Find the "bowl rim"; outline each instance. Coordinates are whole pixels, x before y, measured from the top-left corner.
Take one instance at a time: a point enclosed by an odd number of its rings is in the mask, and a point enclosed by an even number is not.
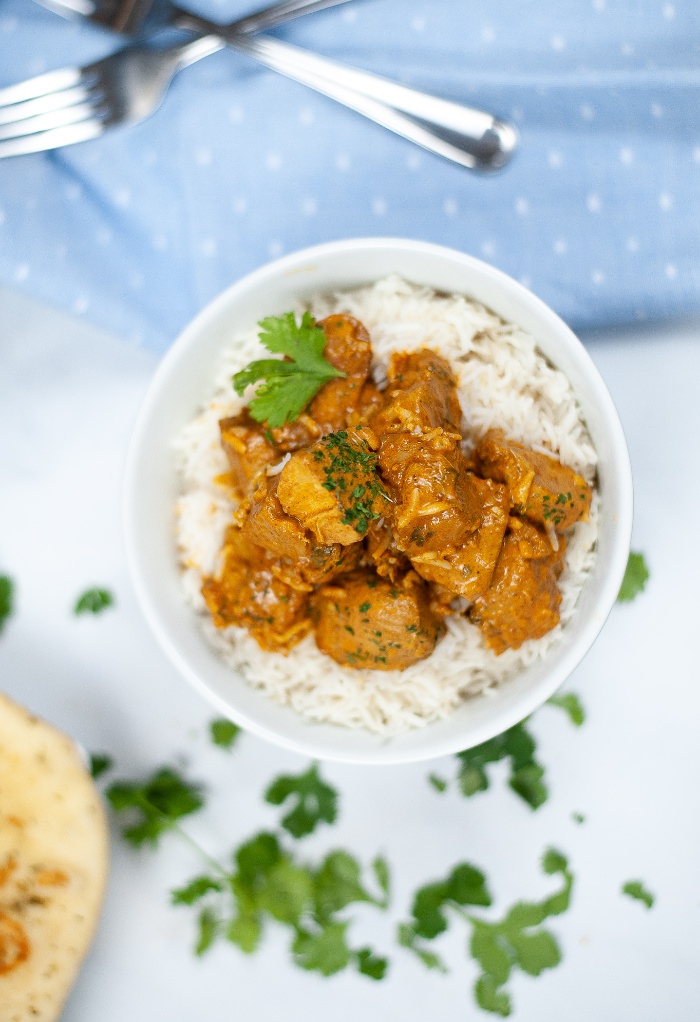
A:
[[[590,650],[614,605],[626,569],[632,531],[633,497],[631,465],[623,428],[611,396],[591,356],[567,324],[537,296],[502,271],[473,256],[446,246],[400,237],[360,237],[322,243],[288,253],[239,278],[224,289],[186,325],[161,360],[147,388],[133,426],[125,463],[122,506],[125,545],[130,575],[142,613],[163,651],[176,669],[216,709],[255,735],[292,751],[321,760],[371,765],[388,765],[429,760],[478,745],[513,726],[537,709],[562,685]],[[364,747],[354,752],[324,742],[312,743],[280,732],[230,704],[214,691],[176,648],[150,587],[137,553],[138,518],[135,513],[137,499],[139,458],[148,432],[148,423],[163,388],[182,357],[225,309],[263,282],[300,270],[300,265],[347,253],[398,249],[424,256],[447,258],[490,279],[493,284],[530,306],[533,312],[576,353],[575,357],[592,388],[603,417],[618,478],[617,520],[612,549],[605,576],[595,599],[596,611],[563,657],[556,672],[524,692],[513,707],[501,707],[496,723],[473,724],[470,736],[459,743],[448,735],[408,750],[397,749],[391,736],[371,735],[377,741],[373,752]],[[428,735],[431,723],[408,733]],[[287,706],[288,712],[309,724],[308,719]],[[318,727],[351,731],[336,724]]]

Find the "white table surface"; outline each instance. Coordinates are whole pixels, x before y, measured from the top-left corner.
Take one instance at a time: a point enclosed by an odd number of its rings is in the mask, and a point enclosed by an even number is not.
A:
[[[477,970],[464,953],[466,931],[455,924],[436,944],[453,968],[448,976],[430,973],[392,941],[395,923],[407,917],[412,891],[466,859],[486,869],[498,914],[516,899],[541,897],[555,886],[537,868],[541,852],[551,844],[568,853],[577,880],[570,912],[550,922],[565,952],[562,965],[534,980],[516,973],[510,983],[517,1018],[542,1022],[688,1022],[700,1017],[700,816],[698,812],[700,685],[698,658],[700,557],[695,519],[700,505],[700,322],[616,332],[585,340],[619,408],[631,450],[636,498],[633,548],[644,551],[652,572],[646,592],[633,604],[616,606],[601,636],[566,687],[579,693],[589,717],[579,730],[552,706],[539,711],[532,723],[551,793],[546,805],[534,813],[509,790],[499,764],[490,791],[467,801],[452,790],[440,796],[425,782],[429,771],[452,777],[455,761],[377,769],[328,764],[322,771],[343,792],[339,822],[301,842],[298,849],[314,861],[331,847],[346,847],[367,863],[381,850],[394,866],[394,898],[390,914],[358,909],[351,942],[390,952],[391,973],[378,984],[349,970],[327,980],[290,965],[287,930],[270,928],[259,953],[249,958],[224,942],[199,961],[192,954],[194,912],[169,907],[167,891],[201,871],[190,849],[171,836],[157,852],[134,852],[113,832],[110,884],[97,938],[65,1010],[64,1022],[170,1022],[243,1020],[416,1022],[489,1018],[475,1008],[471,989]],[[120,777],[135,778],[163,762],[179,762],[211,788],[207,811],[189,825],[213,853],[222,855],[260,828],[273,826],[280,813],[262,802],[262,793],[276,773],[305,769],[306,760],[245,735],[231,755],[211,746],[205,729],[213,713],[168,664],[140,616],[127,573],[120,521],[121,476],[130,427],[158,359],[10,291],[0,291],[0,568],[17,581],[16,612],[0,637],[0,688],[72,735],[88,749],[112,754]],[[118,606],[98,617],[75,618],[70,611],[79,592],[96,583],[114,591]],[[640,877],[658,898],[652,910],[619,894],[622,882]],[[587,816],[583,826],[571,821],[575,810]]]

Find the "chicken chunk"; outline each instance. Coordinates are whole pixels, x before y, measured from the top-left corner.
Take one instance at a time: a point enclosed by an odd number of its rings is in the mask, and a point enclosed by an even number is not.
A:
[[[475,449],[475,460],[479,474],[507,485],[510,492],[512,510],[536,523],[552,527],[558,532],[563,532],[578,521],[587,519],[593,494],[585,480],[572,469],[563,465],[554,457],[531,450],[521,444],[507,438],[502,430],[494,429],[486,433]]]
[[[455,595],[471,601],[488,587],[498,556],[508,520],[508,493],[506,487],[477,477],[467,469],[467,462],[458,445],[458,436],[437,428],[422,436],[402,433],[389,434],[382,439],[379,452],[380,470],[394,498],[390,513],[396,546],[409,557],[413,567],[424,579],[441,585]]]
[[[405,555],[401,552],[396,544],[395,536],[388,516],[384,515],[380,519],[370,522],[365,539],[365,562],[374,568],[379,575],[393,581],[404,577],[410,568],[410,563]]]
[[[218,578],[205,578],[202,587],[202,593],[217,629],[232,625],[245,626],[263,649],[286,653],[308,633],[312,627],[308,614],[308,595],[286,584],[274,574],[275,558],[270,553],[250,544],[238,528],[233,527],[228,532],[223,551],[223,568]]]
[[[424,429],[438,427],[460,434],[461,413],[455,380],[448,362],[436,353],[426,349],[411,352],[394,354],[391,359],[388,372],[388,383],[385,395],[385,406],[370,420],[370,424],[378,434],[393,431],[414,432],[417,428]]]
[[[365,570],[354,573],[321,588],[312,596],[312,611],[318,647],[343,666],[379,670],[401,670],[430,655],[445,629],[443,621],[431,608],[429,588],[411,571],[400,584],[379,577],[372,571]]]
[[[345,373],[345,377],[331,379],[321,388],[308,407],[308,414],[319,425],[322,435],[343,429],[359,407],[364,387],[370,372],[372,352],[369,336],[363,325],[351,316],[335,314],[317,323],[326,335],[326,343],[323,354],[326,360]]]
[[[305,529],[297,519],[284,511],[278,498],[279,476],[266,478],[256,491],[247,510],[240,516],[242,531],[247,542],[264,549],[277,559],[273,572],[288,584],[302,590],[310,590],[313,586],[329,580],[339,574],[353,569],[359,561],[360,551],[350,553],[338,543],[318,543],[311,532]]]
[[[561,595],[557,582],[562,569],[562,563],[566,545],[563,537],[559,539],[558,548],[555,552],[542,531],[528,522],[513,518],[501,550],[489,589],[475,600],[468,613],[470,620],[481,629],[486,643],[498,656],[508,648],[517,649],[527,640],[540,638],[558,624]]]
[[[253,420],[247,408],[238,415],[221,419],[219,423],[221,442],[230,466],[230,480],[239,496],[243,498],[247,495],[264,469],[280,460],[281,455],[265,435],[261,426]]]
[[[360,427],[330,434],[308,448],[292,455],[280,474],[277,493],[282,508],[313,533],[320,543],[339,543],[343,545],[358,543],[366,533],[369,521],[379,518],[388,503],[388,497],[376,471],[376,456],[372,448],[376,441],[371,430]]]
[[[246,497],[257,483],[262,472],[280,461],[286,453],[298,450],[312,443],[322,435],[320,427],[307,415],[301,415],[295,422],[270,430],[253,419],[246,407],[239,415],[225,418],[219,421],[219,426],[222,446],[227,456],[230,467],[229,481],[240,498]]]

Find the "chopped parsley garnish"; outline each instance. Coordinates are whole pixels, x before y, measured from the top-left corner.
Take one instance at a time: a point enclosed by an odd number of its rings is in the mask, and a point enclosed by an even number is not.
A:
[[[4,575],[0,577],[0,632],[1,632],[5,622],[13,613],[14,591],[14,584],[11,578]]]
[[[305,312],[299,325],[292,311],[281,316],[265,318],[258,323],[262,330],[259,336],[261,342],[272,353],[284,355],[284,359],[265,359],[254,361],[243,370],[233,376],[233,387],[240,396],[248,385],[262,381],[249,405],[250,414],[257,422],[266,422],[268,429],[280,427],[296,419],[324,384],[330,379],[347,376],[328,362],[323,355],[326,344],[326,337],[309,312]]]
[[[329,461],[322,466],[326,477],[322,487],[337,496],[345,511],[340,523],[354,526],[359,535],[365,535],[370,521],[381,518],[381,514],[374,509],[374,501],[378,498],[388,501],[389,497],[377,474],[377,455],[363,438],[358,438],[352,443],[347,430],[340,430],[324,437],[314,455],[316,461]]]
[[[653,894],[646,889],[642,882],[638,880],[625,882],[621,889],[622,893],[634,899],[642,902],[648,910],[653,906],[655,898]]]
[[[359,608],[360,613],[366,613],[371,607],[371,603],[367,602],[361,604]]]
[[[617,597],[617,602],[631,602],[643,591],[650,576],[649,571],[642,553],[632,551],[629,555],[627,566],[619,593]]]
[[[210,734],[212,742],[216,745],[227,750],[231,749],[241,733],[242,729],[233,722],[224,718],[211,721],[210,726]]]
[[[78,599],[74,607],[74,615],[80,615],[86,613],[98,614],[107,608],[114,605],[114,598],[110,591],[102,588],[95,587],[85,591]]]
[[[547,918],[561,914],[569,908],[573,879],[566,858],[558,851],[549,848],[542,858],[542,869],[548,876],[560,875],[563,880],[561,889],[540,902],[518,902],[498,921],[485,920],[465,907],[490,907],[492,900],[483,873],[469,863],[462,863],[453,870],[445,881],[431,884],[419,889],[414,898],[411,921],[399,926],[398,937],[400,945],[414,952],[427,968],[447,971],[447,967],[439,956],[424,945],[445,931],[451,918],[463,919],[471,929],[469,951],[482,970],[474,986],[475,999],[480,1008],[503,1017],[510,1016],[512,1009],[511,998],[505,986],[515,968],[535,977],[561,963],[561,954],[557,940],[542,924]]]

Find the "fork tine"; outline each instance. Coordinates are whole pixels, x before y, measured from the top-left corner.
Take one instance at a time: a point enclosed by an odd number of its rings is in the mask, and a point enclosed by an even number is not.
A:
[[[82,76],[82,68],[65,68],[43,74],[0,90],[0,106],[21,102],[51,93],[63,89],[70,88],[80,83]]]
[[[96,138],[105,132],[106,126],[100,121],[93,119],[79,124],[37,132],[33,134],[0,141],[0,158],[18,156],[58,148],[68,145]]]
[[[21,102],[0,106],[0,125],[12,123],[34,116],[70,107],[86,101],[89,96],[89,89],[82,85],[71,88],[65,89]]]
[[[91,120],[98,122],[103,121],[93,103],[84,103],[64,109],[58,110],[28,118],[0,127],[0,141],[8,140],[19,137],[60,128]]]

